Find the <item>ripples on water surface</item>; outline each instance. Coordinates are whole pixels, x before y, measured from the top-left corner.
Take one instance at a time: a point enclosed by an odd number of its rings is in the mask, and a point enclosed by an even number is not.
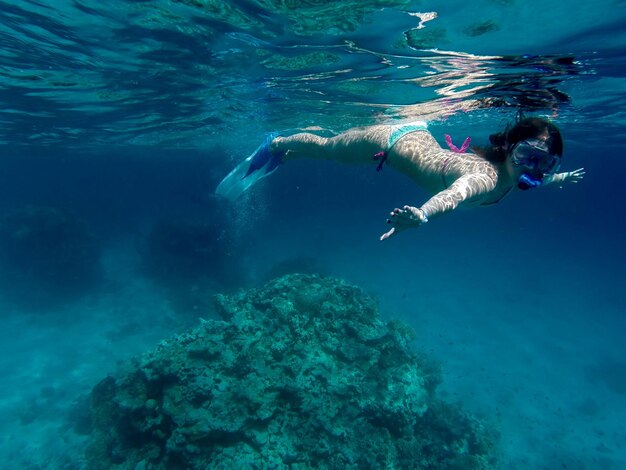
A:
[[[622,73],[624,36],[622,1],[568,5],[566,15],[561,2],[542,2],[539,10],[527,3],[513,0],[486,0],[478,2],[334,1],[192,1],[108,2],[59,0],[54,2],[0,2],[1,126],[3,142],[14,144],[59,144],[83,147],[136,144],[202,148],[208,140],[225,133],[237,135],[245,125],[247,132],[317,125],[336,129],[414,115],[435,119],[470,110],[517,107],[560,115],[561,122],[596,122],[623,136],[624,96],[617,82]]]

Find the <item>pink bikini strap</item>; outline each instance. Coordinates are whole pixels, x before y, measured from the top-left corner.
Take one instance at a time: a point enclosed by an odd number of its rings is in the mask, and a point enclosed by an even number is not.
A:
[[[373,156],[373,160],[380,160],[379,164],[377,166],[377,172],[381,171],[383,167],[383,165],[387,159],[388,155],[386,151],[382,151],[377,153]]]
[[[446,134],[445,136],[445,140],[450,150],[456,153],[463,153],[468,149],[471,142],[471,137],[468,136],[464,141],[461,147],[460,148],[456,147],[453,143],[450,135]]]

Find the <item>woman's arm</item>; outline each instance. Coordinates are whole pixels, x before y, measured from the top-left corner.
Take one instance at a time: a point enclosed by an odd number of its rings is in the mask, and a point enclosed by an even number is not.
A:
[[[460,177],[448,188],[436,194],[420,207],[405,206],[401,209],[397,208],[391,212],[391,218],[387,221],[393,226],[390,230],[382,235],[379,239],[384,240],[395,234],[408,228],[417,227],[429,221],[432,217],[440,215],[455,209],[463,202],[486,195],[495,189],[498,176],[486,173],[472,173]]]

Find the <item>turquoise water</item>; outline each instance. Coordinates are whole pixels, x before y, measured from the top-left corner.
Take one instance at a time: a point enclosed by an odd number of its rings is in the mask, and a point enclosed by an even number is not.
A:
[[[626,38],[624,1],[577,2],[493,0],[475,2],[313,1],[206,1],[98,2],[84,1],[0,2],[0,216],[16,242],[4,253],[0,278],[1,306],[0,466],[4,468],[78,468],[77,458],[86,438],[82,403],[93,386],[124,360],[212,315],[211,294],[256,285],[287,270],[327,273],[362,286],[378,298],[384,316],[404,319],[418,331],[417,345],[442,361],[444,380],[439,392],[499,429],[502,468],[626,468],[626,366],[623,339],[625,306],[621,204],[625,199],[622,153],[626,145]],[[565,138],[564,169],[586,168],[587,174],[581,184],[515,194],[493,207],[455,213],[381,244],[378,240],[390,208],[423,202],[427,195],[392,170],[299,161],[281,168],[231,207],[211,195],[219,180],[258,145],[268,132],[314,128],[338,130],[408,118],[426,119],[440,143],[447,132],[458,145],[469,134],[477,145],[514,118],[517,111],[553,118]]]

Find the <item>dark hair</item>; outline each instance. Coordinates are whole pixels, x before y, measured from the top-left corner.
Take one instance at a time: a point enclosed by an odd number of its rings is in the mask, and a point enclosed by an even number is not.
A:
[[[549,133],[547,142],[550,153],[555,155],[562,156],[563,150],[563,141],[560,132],[556,126],[546,119],[537,117],[525,118],[519,114],[513,126],[508,125],[504,131],[490,135],[489,138],[491,145],[490,147],[479,147],[473,149],[476,153],[491,162],[502,162],[506,160],[507,154],[514,145],[519,142],[528,139],[537,138],[545,132]]]

